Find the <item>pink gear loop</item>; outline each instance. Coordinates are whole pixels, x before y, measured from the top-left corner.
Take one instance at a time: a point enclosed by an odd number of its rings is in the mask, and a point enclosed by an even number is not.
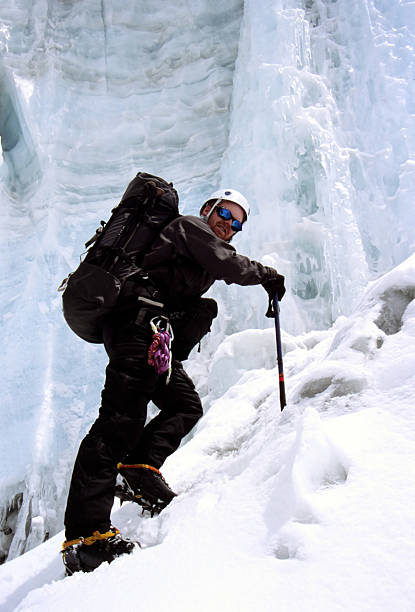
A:
[[[148,364],[154,367],[158,375],[168,372],[166,383],[168,385],[171,373],[171,343],[173,338],[173,334],[168,318],[160,316],[161,317],[155,317],[150,321],[150,325],[153,331],[153,339],[148,351]]]

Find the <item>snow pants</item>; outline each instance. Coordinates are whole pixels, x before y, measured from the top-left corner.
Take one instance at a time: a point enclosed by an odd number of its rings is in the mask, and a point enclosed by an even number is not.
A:
[[[118,462],[131,463],[144,463],[160,468],[166,458],[178,448],[183,437],[191,430],[202,415],[202,406],[194,385],[179,361],[174,361],[169,385],[165,384],[165,375],[157,376],[155,369],[147,364],[147,351],[152,339],[152,332],[149,323],[150,319],[160,313],[142,308],[132,318],[113,320],[104,327],[104,344],[109,357],[99,416],[82,442],[75,463],[68,498],[65,516],[66,540],[90,535],[95,529],[105,533],[110,527],[110,514],[114,499],[114,492]],[[146,425],[147,405],[151,399],[160,410],[159,414]]]

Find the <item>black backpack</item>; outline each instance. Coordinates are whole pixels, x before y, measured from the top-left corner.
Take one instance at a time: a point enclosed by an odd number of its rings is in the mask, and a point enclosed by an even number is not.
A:
[[[93,237],[86,243],[87,253],[77,269],[64,280],[59,288],[63,293],[62,297],[64,318],[72,330],[81,338],[91,343],[102,343],[102,321],[115,307],[124,282],[140,271],[140,263],[154,240],[165,226],[179,215],[177,193],[172,184],[152,175],[140,172],[129,184],[119,204],[112,211],[112,215],[106,224],[103,220]]]

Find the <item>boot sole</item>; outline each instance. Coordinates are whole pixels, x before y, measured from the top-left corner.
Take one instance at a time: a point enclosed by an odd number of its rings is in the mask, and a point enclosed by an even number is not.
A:
[[[167,503],[159,501],[151,501],[145,498],[140,494],[136,494],[129,488],[127,484],[124,479],[124,483],[121,485],[116,485],[114,493],[116,497],[120,499],[122,504],[125,501],[129,501],[137,504],[142,507],[143,512],[147,511],[153,516],[160,513],[167,505]]]

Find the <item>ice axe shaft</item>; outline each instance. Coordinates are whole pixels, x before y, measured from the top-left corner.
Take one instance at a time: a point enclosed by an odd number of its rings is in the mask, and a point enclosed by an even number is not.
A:
[[[279,376],[279,389],[281,412],[286,405],[285,386],[283,367],[283,365],[281,335],[280,325],[278,296],[275,294],[273,301],[274,318],[275,322],[275,328],[277,351],[278,372]]]

